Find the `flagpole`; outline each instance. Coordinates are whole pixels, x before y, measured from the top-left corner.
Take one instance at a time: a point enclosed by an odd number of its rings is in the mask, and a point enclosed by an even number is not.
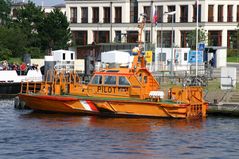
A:
[[[197,20],[196,25],[196,78],[198,74],[198,45],[197,47],[198,43],[198,0],[196,0],[197,4],[196,3],[197,7],[196,5],[197,11],[197,17],[196,15],[197,19],[196,22]]]
[[[196,15],[197,13],[196,18],[196,59],[195,57],[196,61],[196,78],[198,74],[198,45],[197,47],[198,43],[198,7],[199,3],[198,5],[198,0],[196,0],[196,10],[197,8]]]

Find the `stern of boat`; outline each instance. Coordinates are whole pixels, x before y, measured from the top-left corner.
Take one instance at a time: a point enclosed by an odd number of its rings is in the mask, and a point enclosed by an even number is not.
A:
[[[202,118],[206,117],[206,112],[208,107],[208,103],[204,101],[203,96],[203,91],[202,87],[198,86],[187,86],[185,87],[175,87],[171,88],[170,95],[169,95],[174,102],[179,103],[184,103],[188,104],[187,109],[187,118]]]

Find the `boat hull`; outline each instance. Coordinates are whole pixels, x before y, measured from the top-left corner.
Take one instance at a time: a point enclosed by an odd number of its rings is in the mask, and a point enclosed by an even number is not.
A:
[[[21,83],[19,82],[12,83],[10,82],[8,83],[0,83],[0,95],[10,95],[8,94],[14,95],[18,95],[16,94],[20,93],[21,87]]]
[[[145,101],[147,102],[133,101],[94,101],[95,104],[100,111],[105,113],[117,115],[137,116],[154,117],[160,117],[181,118],[199,118],[206,117],[206,104],[205,106],[201,106],[197,105],[196,107],[188,104],[180,104],[164,102],[151,102]]]
[[[74,96],[70,97],[66,96],[59,96],[37,95],[23,94],[19,94],[20,101],[24,101],[29,108],[36,110],[56,112],[67,113],[90,114],[94,114],[110,116],[134,116],[155,117],[159,117],[182,118],[196,117],[200,118],[206,116],[206,114],[201,106],[197,108],[192,108],[192,106],[188,104],[179,104],[171,102],[154,102],[143,100],[136,100],[114,99],[102,100],[102,99],[91,97],[82,97]],[[196,110],[198,111],[191,111]]]
[[[92,102],[85,100],[80,100],[76,98],[70,97],[49,96],[45,95],[36,95],[24,94],[20,94],[18,95],[21,102],[25,102],[25,105],[30,108],[34,110],[46,111],[51,112],[70,113],[90,114],[98,114],[99,112]]]

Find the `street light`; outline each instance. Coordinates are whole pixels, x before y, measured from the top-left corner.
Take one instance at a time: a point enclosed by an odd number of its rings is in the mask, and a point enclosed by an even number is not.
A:
[[[173,24],[174,16],[176,13],[176,11],[171,11],[173,12],[166,12],[163,14],[170,15],[172,16],[172,20],[171,24],[172,28],[171,41],[171,57],[170,70],[171,80],[173,76]],[[162,50],[162,45],[161,46],[161,52]],[[162,40],[161,39],[161,44],[162,44]],[[162,36],[162,33],[161,34]]]

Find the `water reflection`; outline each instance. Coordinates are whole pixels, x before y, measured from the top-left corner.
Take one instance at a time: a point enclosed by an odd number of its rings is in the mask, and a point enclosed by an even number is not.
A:
[[[78,127],[82,125],[89,127],[100,128],[111,129],[115,129],[120,131],[135,132],[145,132],[154,130],[155,131],[163,127],[170,127],[175,129],[179,129],[182,131],[188,131],[196,129],[201,129],[205,120],[206,119],[190,120],[182,119],[178,119],[150,118],[118,118],[120,117],[115,118],[94,116],[81,116],[77,115],[57,114],[53,113],[35,112],[31,112],[20,116],[21,120],[38,120],[39,123],[43,125],[49,127],[57,128],[58,127]]]

